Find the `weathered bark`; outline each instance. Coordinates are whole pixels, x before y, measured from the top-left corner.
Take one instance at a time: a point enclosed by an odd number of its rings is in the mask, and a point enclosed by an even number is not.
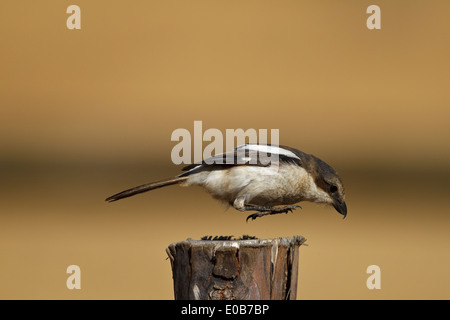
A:
[[[219,299],[224,300],[267,300],[296,299],[298,274],[299,246],[306,241],[301,235],[289,238],[238,240],[195,240],[189,239],[169,245],[167,252],[171,261],[173,277],[175,299],[180,300],[188,299],[197,300]]]

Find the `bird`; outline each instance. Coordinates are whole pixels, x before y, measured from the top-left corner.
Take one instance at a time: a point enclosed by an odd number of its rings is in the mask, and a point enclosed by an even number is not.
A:
[[[239,211],[256,211],[248,216],[246,220],[259,218],[265,216],[291,212],[300,207],[297,203],[305,201],[331,206],[345,218],[347,214],[344,185],[338,173],[329,165],[317,157],[288,146],[265,144],[245,144],[235,148],[231,151],[215,155],[204,160],[186,166],[182,169],[183,173],[170,178],[140,185],[108,197],[105,201],[112,202],[138,194],[163,187],[178,184],[182,186],[201,186],[209,192],[212,197]]]

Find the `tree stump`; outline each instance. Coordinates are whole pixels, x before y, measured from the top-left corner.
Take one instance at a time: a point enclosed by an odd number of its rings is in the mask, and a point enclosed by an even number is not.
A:
[[[173,276],[174,294],[176,300],[273,300],[296,299],[298,274],[299,246],[307,240],[301,236],[295,236],[290,238],[235,240],[187,240],[171,244],[166,250],[171,262]]]

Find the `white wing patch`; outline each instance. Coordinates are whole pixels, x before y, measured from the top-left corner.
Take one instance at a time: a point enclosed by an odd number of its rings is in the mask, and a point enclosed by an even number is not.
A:
[[[252,151],[256,151],[274,154],[282,155],[300,160],[300,158],[292,152],[290,151],[277,146],[264,145],[252,144],[247,144],[245,145],[239,146],[234,149],[236,150],[240,150],[242,149]]]

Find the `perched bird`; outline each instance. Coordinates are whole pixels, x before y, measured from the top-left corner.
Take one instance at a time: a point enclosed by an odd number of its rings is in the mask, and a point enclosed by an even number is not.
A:
[[[340,177],[332,167],[315,156],[290,147],[258,144],[246,144],[236,148],[231,152],[216,155],[201,162],[192,164],[183,168],[185,172],[175,177],[138,186],[124,191],[107,198],[106,201],[111,202],[162,187],[177,184],[184,186],[198,185],[206,189],[213,197],[230,205],[240,211],[257,211],[246,218],[253,219],[264,216],[290,212],[299,207],[296,203],[307,201],[333,206],[345,218],[347,214],[347,210],[344,187]]]

